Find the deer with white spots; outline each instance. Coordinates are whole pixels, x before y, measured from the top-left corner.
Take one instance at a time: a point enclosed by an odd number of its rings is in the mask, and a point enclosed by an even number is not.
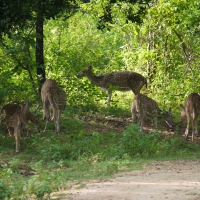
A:
[[[43,119],[46,120],[45,129],[44,127],[44,132],[46,131],[47,125],[49,120],[54,120],[55,126],[55,133],[58,134],[59,134],[60,130],[60,118],[61,112],[65,109],[66,105],[66,94],[64,90],[60,88],[55,80],[51,79],[47,79],[44,83],[41,90],[41,96],[43,104]],[[54,110],[53,111],[51,117],[50,109]]]
[[[124,71],[116,72],[112,72],[105,74],[101,76],[96,76],[92,71],[92,66],[89,66],[84,69],[78,74],[77,75],[78,78],[85,77],[86,77],[95,85],[100,87],[108,92],[107,105],[108,106],[110,106],[110,104],[112,93],[113,90],[122,91],[127,91],[132,90],[135,95],[139,94],[141,89],[145,84],[147,88],[147,79],[140,74],[135,72]]]
[[[174,125],[173,118],[174,118],[171,112],[171,107],[168,112],[164,110],[161,110],[155,100],[152,99],[143,94],[139,94],[135,96],[131,104],[131,106],[132,120],[133,124],[138,123],[140,124],[140,131],[144,130],[143,129],[144,120],[145,118],[149,118],[153,120],[155,125],[156,130],[157,129],[157,125],[158,119],[160,122],[164,121],[164,125],[167,125],[168,128],[172,129]]]
[[[181,113],[181,122],[187,120],[187,126],[185,132],[186,139],[188,138],[190,122],[192,121],[192,141],[194,140],[194,136],[198,134],[198,116],[200,109],[200,94],[196,93],[192,93],[186,98],[185,103],[185,107],[181,104],[180,103]]]
[[[12,136],[12,134],[9,127],[14,127],[13,122],[13,116],[15,113],[19,113],[21,112],[24,105],[23,103],[15,104],[11,104],[4,105],[0,112],[1,113],[5,112],[4,113],[5,117],[1,120],[0,125],[3,124],[5,124],[7,128],[9,136]],[[28,110],[26,111],[28,112],[24,113],[24,119],[25,117],[27,121],[30,121],[37,126],[38,130],[39,133],[40,131],[41,124],[39,119]],[[28,130],[26,130],[27,132],[27,137],[28,135]]]

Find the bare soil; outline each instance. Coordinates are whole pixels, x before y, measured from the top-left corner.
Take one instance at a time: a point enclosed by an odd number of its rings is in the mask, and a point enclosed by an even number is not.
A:
[[[139,171],[135,171],[117,174],[116,177],[111,179],[107,181],[96,181],[84,183],[85,187],[78,189],[80,184],[75,184],[70,190],[55,192],[52,197],[57,198],[59,197],[60,200],[154,200],[179,200],[177,199],[186,200],[200,200],[200,160],[192,161],[181,161],[175,161],[155,162],[145,165],[143,170]]]

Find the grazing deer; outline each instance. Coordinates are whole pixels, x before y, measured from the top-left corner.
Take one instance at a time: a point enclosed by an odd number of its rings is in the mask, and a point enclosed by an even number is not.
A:
[[[139,94],[135,96],[131,104],[131,106],[132,120],[133,124],[138,123],[140,123],[140,131],[142,131],[143,130],[144,120],[145,117],[153,119],[155,124],[155,128],[157,129],[157,122],[158,118],[165,121],[167,125],[171,130],[173,126],[173,116],[171,112],[171,107],[168,112],[166,111],[162,111],[159,107],[155,100],[152,99],[143,94]]]
[[[8,104],[2,107],[4,108],[1,109],[1,113],[5,112],[4,113],[4,115],[5,115],[3,119],[2,119],[0,124],[6,124],[6,128],[7,126],[9,136],[11,136],[12,135],[10,130],[9,127],[13,127],[13,117],[14,113],[18,113],[22,111],[23,105],[22,103],[18,104]],[[41,124],[39,119],[35,116],[28,110],[27,111],[25,114],[25,117],[27,121],[30,121],[37,126],[39,133],[40,131]],[[28,134],[28,129],[27,131],[27,136]]]
[[[9,136],[11,136],[12,135],[10,130],[9,127],[11,125],[9,125],[11,117],[13,116],[15,112],[21,112],[22,108],[23,105],[21,104],[8,104],[2,107],[4,108],[1,109],[1,113],[5,112],[4,113],[4,115],[5,115],[3,119],[2,119],[0,124],[6,124],[8,131]]]
[[[187,126],[185,132],[186,139],[188,138],[190,122],[192,121],[192,142],[194,139],[195,135],[199,134],[198,133],[198,116],[200,109],[200,94],[196,93],[192,93],[186,98],[185,103],[185,107],[181,104],[180,103],[181,115],[181,122],[187,120]]]
[[[16,144],[16,152],[19,152],[20,147],[20,143],[21,133],[23,129],[24,126],[27,131],[28,129],[28,122],[25,116],[28,111],[29,107],[28,109],[28,103],[27,101],[24,105],[23,103],[22,110],[18,112],[18,111],[14,113],[12,117],[13,117],[13,121],[14,133]]]
[[[56,134],[59,134],[60,130],[59,123],[60,125],[60,118],[61,112],[65,109],[66,105],[66,94],[64,90],[60,88],[59,87],[56,81],[52,79],[47,79],[44,83],[41,90],[41,96],[43,104],[43,119],[46,120],[45,129],[44,127],[44,132],[46,131],[47,125],[49,120],[54,120],[55,126],[55,130]],[[53,110],[52,117],[51,116],[50,109],[52,109]]]
[[[132,90],[135,95],[139,94],[141,89],[145,84],[147,88],[147,79],[140,74],[135,72],[130,72],[126,71],[122,72],[113,72],[105,74],[101,76],[97,76],[93,74],[92,70],[92,66],[88,66],[81,72],[78,74],[77,75],[78,78],[85,77],[85,76],[95,85],[100,87],[104,90],[107,90],[108,94],[107,102],[107,106],[110,106],[110,103],[112,94],[112,90],[125,91],[127,91]]]

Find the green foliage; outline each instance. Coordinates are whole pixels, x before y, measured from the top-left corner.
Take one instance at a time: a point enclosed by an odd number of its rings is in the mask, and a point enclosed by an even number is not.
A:
[[[175,135],[164,136],[157,132],[155,132],[148,134],[142,134],[139,130],[138,126],[136,125],[131,125],[133,126],[128,126],[124,132],[122,138],[120,138],[119,143],[119,151],[120,149],[122,155],[126,154],[134,158],[137,157],[141,158],[142,157],[147,158],[147,157],[172,156],[178,154],[182,154],[187,153],[188,149],[193,150],[193,151],[198,150],[199,146],[198,144],[190,144],[184,141],[183,140],[180,136],[175,134]]]
[[[47,78],[55,78],[66,91],[68,96],[67,103],[72,106],[77,105],[85,106],[95,104],[101,104],[105,105],[106,99],[106,93],[102,92],[101,89],[91,84],[86,78],[80,79],[76,79],[76,74],[85,67],[89,65],[93,65],[95,74],[100,75],[111,71],[126,70],[135,71],[140,73],[147,77],[148,81],[148,95],[154,97],[165,109],[172,105],[176,110],[181,102],[182,103],[188,94],[194,91],[198,91],[199,73],[198,61],[199,57],[199,49],[198,24],[194,22],[198,17],[198,6],[196,1],[185,2],[172,0],[170,1],[161,1],[149,8],[147,16],[143,18],[143,23],[139,25],[126,20],[126,12],[130,7],[137,12],[137,5],[127,4],[121,1],[121,6],[113,6],[111,10],[114,21],[108,30],[101,31],[97,29],[98,21],[98,17],[102,16],[101,9],[95,9],[107,2],[94,2],[88,7],[89,4],[81,4],[81,10],[67,20],[65,14],[61,15],[55,19],[47,20],[44,26],[45,38],[45,52],[46,74]],[[2,45],[0,54],[6,59],[1,59],[1,70],[0,75],[3,81],[0,87],[0,94],[5,102],[24,100],[28,97],[34,101],[39,98],[36,95],[37,87],[36,66],[33,58],[35,54],[34,34],[28,28],[22,32],[15,33],[11,39],[4,37],[3,40],[5,46]],[[120,92],[112,105],[121,106],[120,98],[126,98],[129,106],[130,99],[123,96]],[[30,81],[30,72],[34,79]],[[29,71],[25,70],[29,66]],[[88,12],[80,12],[86,10]]]
[[[0,179],[0,199],[6,199],[4,200],[9,199],[10,199],[11,195],[11,190],[6,184],[4,181],[5,180]]]
[[[34,195],[36,199],[43,199],[45,195],[45,198],[49,198],[51,192],[54,191],[58,190],[58,186],[62,184],[64,182],[63,173],[60,169],[55,170],[52,172],[47,171],[39,169],[42,171],[37,174],[33,176],[28,180],[26,184],[23,188],[23,189],[28,197]],[[37,166],[37,163],[33,164],[36,166]],[[39,166],[41,163],[38,164]]]

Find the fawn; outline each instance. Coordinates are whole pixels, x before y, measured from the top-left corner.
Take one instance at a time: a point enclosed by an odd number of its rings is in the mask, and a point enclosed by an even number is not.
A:
[[[140,123],[140,131],[144,130],[143,129],[144,119],[146,117],[152,118],[153,119],[155,124],[155,128],[157,129],[157,123],[158,119],[164,120],[167,125],[170,129],[172,128],[174,124],[173,120],[173,116],[171,112],[171,107],[168,112],[166,111],[161,110],[155,100],[152,99],[143,94],[139,94],[135,96],[131,104],[131,106],[132,120],[133,124],[138,123]]]

